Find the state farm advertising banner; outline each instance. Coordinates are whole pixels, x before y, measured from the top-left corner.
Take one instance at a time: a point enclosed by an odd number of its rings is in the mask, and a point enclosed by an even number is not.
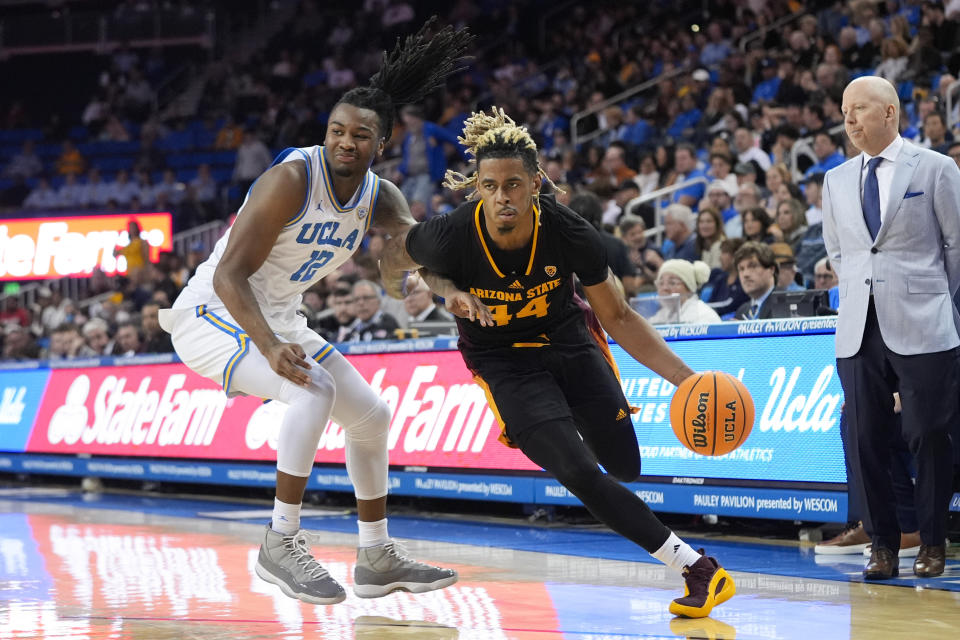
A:
[[[97,267],[108,275],[126,271],[126,261],[122,256],[114,257],[114,251],[117,246],[126,246],[129,242],[127,229],[129,222],[136,221],[141,229],[141,237],[148,243],[150,261],[157,262],[160,252],[172,250],[172,222],[170,213],[129,213],[125,214],[76,217],[13,219],[0,221],[0,280],[50,279],[71,276],[78,277],[89,276]]]
[[[227,398],[217,384],[178,364],[52,370],[26,451],[41,453],[82,453],[107,455],[274,461],[278,434],[286,405],[248,397]],[[392,413],[389,435],[390,461],[392,465],[517,470],[538,470],[517,450],[506,447],[497,440],[500,429],[480,387],[474,384],[457,351],[351,356],[350,361],[388,404]],[[320,440],[316,462],[344,463],[345,432],[339,425],[329,423]]]

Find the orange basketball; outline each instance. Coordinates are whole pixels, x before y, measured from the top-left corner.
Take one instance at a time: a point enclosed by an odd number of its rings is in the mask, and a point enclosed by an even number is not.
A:
[[[670,408],[670,418],[673,431],[682,444],[696,453],[708,456],[722,456],[738,448],[749,436],[754,420],[754,404],[751,396],[740,380],[725,372],[709,371],[695,374],[683,381],[674,394]]]

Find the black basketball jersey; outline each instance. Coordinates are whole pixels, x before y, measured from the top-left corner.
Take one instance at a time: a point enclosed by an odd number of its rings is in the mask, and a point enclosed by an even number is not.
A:
[[[487,231],[481,201],[467,202],[448,214],[435,217],[414,227],[408,233],[406,247],[411,257],[421,265],[450,279],[460,289],[474,294],[489,307],[497,326],[483,327],[478,323],[457,318],[462,343],[475,347],[547,342],[550,332],[577,317],[583,325],[583,309],[574,293],[573,274],[577,275],[584,287],[602,283],[607,277],[608,269],[606,252],[599,233],[575,212],[556,202],[553,196],[540,196],[540,206],[534,208],[535,224],[530,243],[521,249],[504,251],[496,247]]]

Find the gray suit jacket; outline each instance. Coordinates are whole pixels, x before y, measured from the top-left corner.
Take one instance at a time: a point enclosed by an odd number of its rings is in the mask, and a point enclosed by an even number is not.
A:
[[[836,357],[842,358],[854,356],[861,347],[871,286],[881,334],[886,346],[895,353],[906,355],[941,352],[960,345],[960,317],[952,301],[960,282],[960,170],[951,158],[905,141],[897,160],[885,218],[875,241],[871,240],[862,212],[860,189],[861,154],[826,173],[823,188],[824,242],[833,268],[839,277],[840,308],[836,333]]]

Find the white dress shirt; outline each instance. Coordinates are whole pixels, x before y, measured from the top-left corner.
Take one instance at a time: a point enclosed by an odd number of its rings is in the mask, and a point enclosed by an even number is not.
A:
[[[884,159],[876,169],[879,191],[881,223],[886,219],[888,203],[890,192],[890,186],[893,179],[896,166],[896,160],[903,146],[903,138],[898,134],[895,139],[878,155]],[[873,157],[862,151],[861,156],[861,171],[860,182],[861,204],[863,200],[863,191],[868,171],[868,163]]]

